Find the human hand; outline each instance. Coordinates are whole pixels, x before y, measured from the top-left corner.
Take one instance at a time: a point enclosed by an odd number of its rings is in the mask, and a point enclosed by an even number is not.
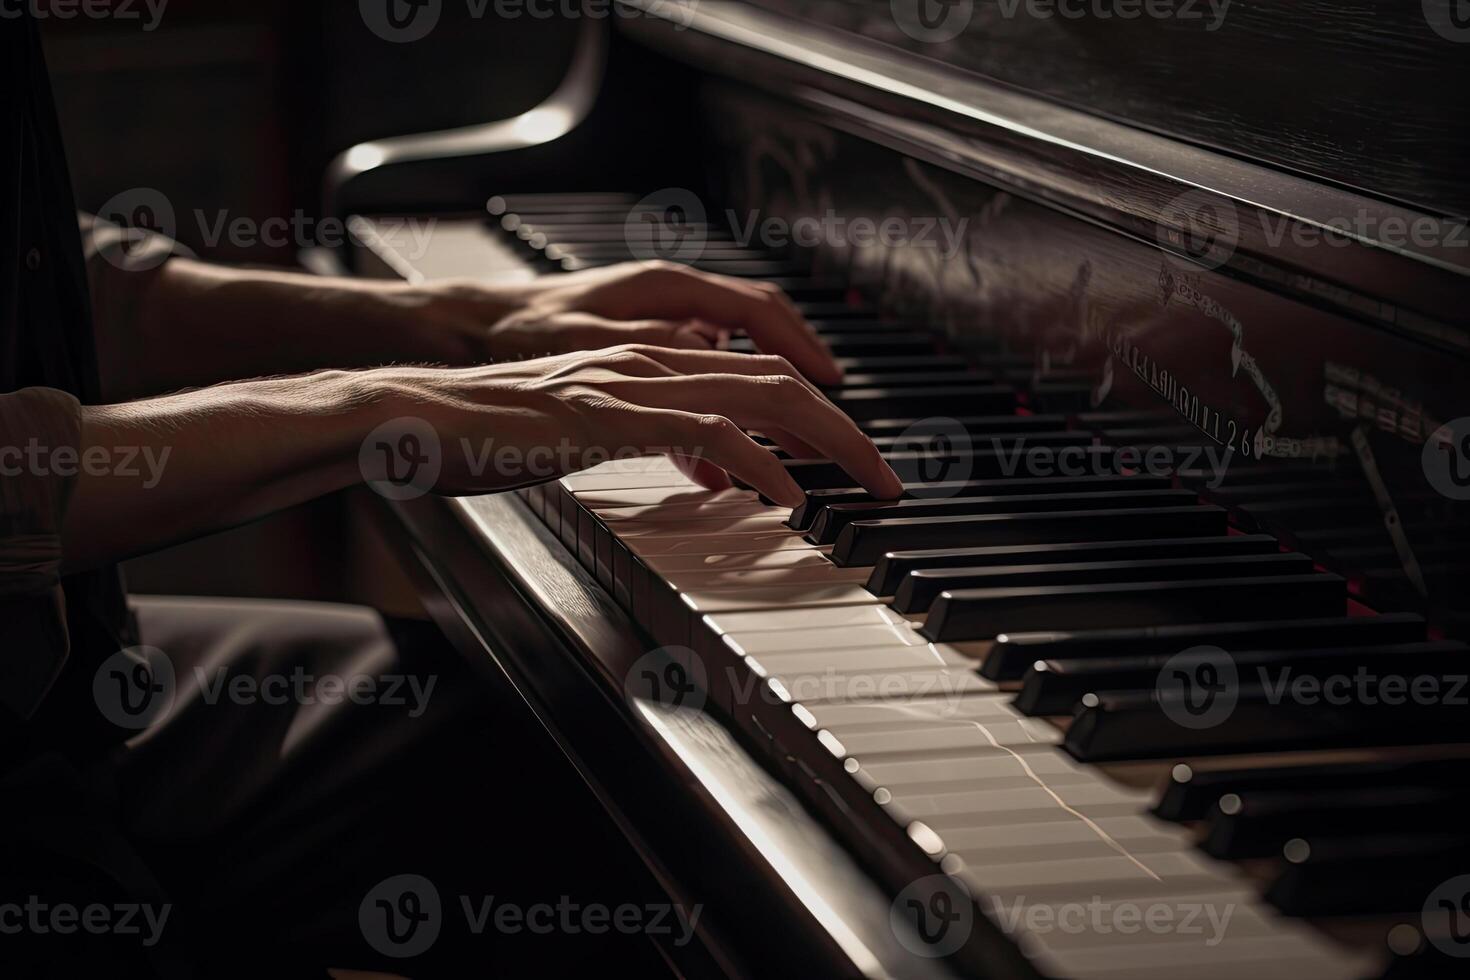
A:
[[[443,451],[436,491],[449,494],[491,493],[549,479],[619,455],[668,453],[694,480],[711,489],[729,488],[732,475],[773,501],[792,507],[805,496],[774,454],[751,439],[744,430],[757,429],[796,456],[832,458],[876,497],[893,498],[901,493],[901,482],[861,430],[781,357],[639,345],[624,346],[512,363],[460,369],[394,368],[366,372],[362,379],[388,426],[407,418],[430,425]],[[517,466],[479,464],[510,446]],[[496,453],[476,453],[489,439]]]
[[[500,287],[460,281],[431,285],[442,299],[441,310],[454,318],[454,329],[480,339],[485,359],[504,360],[600,349],[630,343],[693,350],[717,349],[732,332],[745,332],[761,352],[785,357],[805,376],[820,384],[836,383],[842,376],[828,349],[780,288],[765,283],[717,275],[666,262],[632,262],[576,273],[543,277],[531,283]]]

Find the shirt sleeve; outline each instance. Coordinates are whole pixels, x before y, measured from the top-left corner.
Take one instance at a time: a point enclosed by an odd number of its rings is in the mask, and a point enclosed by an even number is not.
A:
[[[80,467],[81,409],[75,396],[50,388],[29,388],[0,396],[0,618],[7,640],[0,647],[0,712],[22,720],[30,717],[52,684],[69,654],[64,595],[60,583],[62,521]]]

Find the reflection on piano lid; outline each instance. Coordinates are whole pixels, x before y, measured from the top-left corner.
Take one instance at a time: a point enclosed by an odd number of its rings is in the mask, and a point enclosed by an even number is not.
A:
[[[711,1],[674,32],[652,7],[625,32],[699,69],[648,59],[670,112],[697,105],[707,128],[709,183],[689,172],[674,211],[664,192],[496,191],[486,210],[446,218],[422,255],[372,234],[354,259],[366,274],[458,275],[481,254],[522,277],[658,255],[720,273],[778,280],[838,350],[850,376],[830,394],[878,443],[906,481],[901,502],[872,501],[829,461],[780,458],[807,495],[792,514],[741,488],[704,492],[664,459],[619,461],[498,499],[391,503],[434,581],[442,621],[469,625],[554,729],[674,891],[718,898],[737,874],[757,900],[712,907],[716,973],[781,973],[797,950],[823,960],[818,972],[876,976],[1156,978],[1446,976],[1460,951],[1470,847],[1459,813],[1470,742],[1465,722],[1467,520],[1454,455],[1466,391],[1467,261],[1442,242],[1399,248],[1361,240],[1326,249],[1261,234],[1263,215],[1301,226],[1360,205],[1380,217],[1415,213],[1382,198],[1428,199],[1384,185],[1376,198],[1135,130],[761,10]],[[598,740],[566,705],[579,688],[614,697],[706,809],[700,834],[745,841],[746,867],[690,870],[684,841],[648,838],[649,803],[618,789],[633,774],[594,765]],[[1236,215],[1230,249],[1181,240],[1168,201],[1202,186]],[[766,219],[829,219],[811,248],[741,234]],[[856,241],[851,222],[897,217],[904,234]],[[576,668],[567,674],[547,663],[549,639]],[[486,595],[487,564],[510,583]],[[542,623],[528,641],[505,621]]]

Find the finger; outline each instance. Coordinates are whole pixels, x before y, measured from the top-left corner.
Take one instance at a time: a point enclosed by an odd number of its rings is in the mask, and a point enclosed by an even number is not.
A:
[[[684,411],[715,412],[747,427],[762,430],[778,429],[790,434],[825,458],[832,459],[872,495],[886,500],[902,495],[902,482],[861,429],[829,401],[798,380],[785,375],[751,377],[740,375],[688,375],[646,379],[619,385],[619,396],[633,403]]]
[[[762,433],[769,438],[796,459],[809,459],[822,458],[822,452],[784,429],[772,426],[762,429]]]
[[[650,347],[639,348],[638,352],[678,373],[687,375],[706,374],[737,374],[755,377],[778,375],[786,375],[806,385],[816,394],[820,390],[798,372],[788,359],[778,355],[750,354],[720,350],[692,352]]]
[[[765,285],[674,266],[653,273],[649,288],[638,288],[621,303],[636,303],[638,309],[628,315],[669,319],[699,318],[728,328],[743,330],[761,351],[786,357],[804,374],[822,384],[834,384],[843,375],[825,344],[779,289]]]
[[[654,409],[671,446],[689,447],[697,458],[718,467],[779,505],[796,507],[806,500],[804,492],[772,453],[752,441],[738,425],[724,416]]]
[[[728,474],[723,470],[707,460],[671,452],[670,458],[681,472],[707,490],[716,491],[730,489],[733,485]]]
[[[647,320],[630,322],[608,321],[610,333],[620,338],[621,342],[647,345],[662,348],[701,350],[713,350],[720,339],[718,329],[697,320]]]

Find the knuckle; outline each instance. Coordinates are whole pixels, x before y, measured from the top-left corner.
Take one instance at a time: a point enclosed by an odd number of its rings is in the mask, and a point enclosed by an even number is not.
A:
[[[641,366],[648,363],[652,360],[647,353],[648,348],[643,345],[621,345],[612,349],[605,359],[606,363],[614,366],[625,367]]]
[[[795,380],[797,373],[796,369],[786,357],[779,355],[771,355],[766,359],[772,374],[788,376]]]
[[[787,374],[775,374],[763,377],[762,381],[773,389],[776,397],[786,402],[804,401],[808,399],[810,392],[806,385],[794,376]]]
[[[725,440],[740,434],[739,428],[727,417],[715,414],[705,414],[698,416],[696,424],[698,429],[713,439]]]

